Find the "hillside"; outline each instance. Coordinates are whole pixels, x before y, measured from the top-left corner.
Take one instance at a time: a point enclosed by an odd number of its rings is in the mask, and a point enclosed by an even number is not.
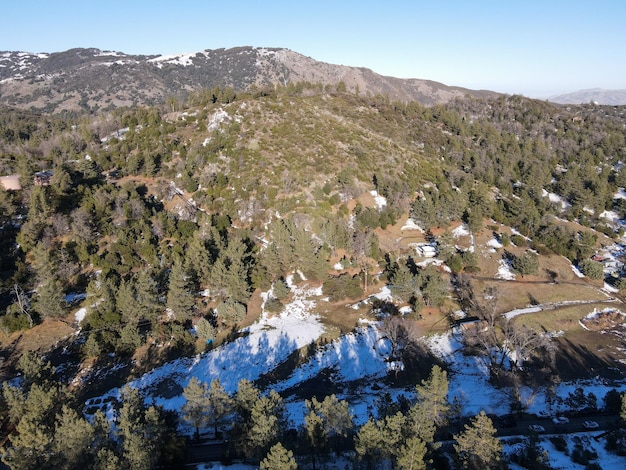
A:
[[[365,95],[385,95],[395,100],[420,102],[425,105],[444,103],[467,94],[478,97],[495,97],[496,93],[488,91],[477,91],[446,85],[429,80],[413,79],[408,80],[382,76],[368,69],[323,63],[287,49],[241,47],[230,49],[219,49],[169,56],[140,56],[95,49],[76,49],[55,53],[0,52],[0,103],[25,109],[36,109],[48,112],[96,110],[110,110],[116,107],[163,104],[168,100],[184,100],[189,92],[216,87],[230,87],[242,92],[252,86],[263,87],[304,81],[329,86],[343,82],[348,90]]]
[[[620,439],[617,419],[625,386],[623,290],[626,286],[623,258],[626,174],[625,108],[588,105],[564,107],[516,96],[487,99],[464,97],[429,106],[381,95],[360,95],[338,83],[328,87],[314,79],[236,92],[231,86],[203,88],[163,105],[118,108],[81,115],[45,114],[5,106],[0,115],[0,175],[18,175],[21,189],[0,190],[2,373],[5,381],[4,462],[15,469],[27,461],[36,443],[37,466],[73,466],[77,459],[96,469],[110,461],[125,465],[167,466],[189,450],[196,433],[212,439],[224,433],[229,440],[213,442],[226,458],[239,457],[258,463],[278,441],[295,452],[303,464],[351,448],[354,465],[385,465],[405,457],[411,443],[422,460],[453,461],[455,449],[435,445],[458,434],[483,409],[503,441],[506,435],[505,414],[520,422],[507,444],[533,450],[527,427],[546,411],[572,419],[557,455],[565,459],[590,436],[582,422],[594,419]],[[224,409],[206,416],[191,406],[210,389]],[[398,438],[391,451],[365,431]],[[341,426],[324,420],[347,409],[350,415]],[[517,454],[510,449],[504,458],[511,463]],[[405,438],[419,432],[419,443]]]
[[[576,104],[595,103],[601,105],[610,105],[617,106],[626,104],[626,90],[608,90],[596,88],[596,89],[581,90],[574,92],[555,96],[551,96],[548,100],[555,103],[564,104]]]

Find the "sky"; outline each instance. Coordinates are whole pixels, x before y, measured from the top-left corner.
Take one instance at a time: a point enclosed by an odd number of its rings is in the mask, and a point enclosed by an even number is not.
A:
[[[541,98],[591,88],[626,89],[626,26],[626,2],[619,0],[414,0],[359,1],[347,0],[180,0],[176,2],[160,0],[66,0],[59,2],[48,0],[6,1],[2,3],[0,19],[0,51],[58,52],[77,47],[93,47],[132,54],[172,54],[241,46],[284,47],[323,62],[369,68],[382,75],[433,80],[449,85]]]

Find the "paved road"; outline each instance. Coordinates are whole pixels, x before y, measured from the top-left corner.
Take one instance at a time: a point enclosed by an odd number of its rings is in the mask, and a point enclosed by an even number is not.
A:
[[[498,430],[498,436],[505,436],[530,434],[529,425],[536,424],[543,426],[545,430],[544,434],[562,434],[580,432],[599,431],[603,431],[615,428],[619,422],[619,416],[616,414],[611,415],[605,414],[593,414],[595,415],[573,417],[569,417],[569,423],[563,424],[555,424],[551,418],[541,418],[530,415],[523,415],[519,418],[516,418],[516,425],[513,427],[504,427],[498,424],[497,419],[494,424]],[[595,421],[600,426],[596,429],[587,429],[582,425],[586,421]]]

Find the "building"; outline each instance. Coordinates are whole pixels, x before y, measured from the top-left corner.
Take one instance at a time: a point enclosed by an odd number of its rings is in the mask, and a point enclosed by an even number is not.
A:
[[[19,175],[13,174],[14,175],[0,176],[0,185],[4,187],[5,190],[10,190],[17,191],[22,189],[19,179]]]

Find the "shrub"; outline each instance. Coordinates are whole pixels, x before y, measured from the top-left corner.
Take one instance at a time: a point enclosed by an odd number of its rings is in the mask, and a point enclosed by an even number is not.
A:
[[[356,298],[362,295],[363,292],[360,283],[360,278],[357,276],[351,276],[347,273],[339,276],[331,276],[323,283],[323,293],[329,297],[331,301],[341,300],[347,298]]]
[[[525,275],[538,273],[537,272],[539,268],[539,263],[538,256],[534,253],[528,251],[519,256],[514,256],[512,260],[512,268],[523,277]]]
[[[526,239],[522,236],[517,234],[515,234],[510,237],[510,241],[515,245],[519,247],[526,247],[527,243]]]
[[[549,439],[550,441],[558,451],[565,453],[567,456],[568,450],[567,442],[563,436],[554,436]]]
[[[269,298],[265,303],[265,310],[272,313],[279,313],[284,309],[284,305],[276,298]]]
[[[279,300],[284,299],[290,293],[290,289],[286,283],[283,279],[279,279],[274,283],[272,292],[274,297]]]
[[[580,270],[583,274],[591,279],[596,280],[601,280],[604,276],[604,268],[602,263],[589,259],[585,259],[580,262],[578,266]]]
[[[572,453],[572,461],[582,465],[586,465],[590,464],[591,460],[594,460],[598,458],[598,454],[593,450],[584,447],[581,443],[576,444]]]
[[[204,318],[200,318],[196,325],[196,332],[199,338],[207,340],[213,340],[215,337],[216,329],[208,320]]]
[[[234,323],[238,323],[245,318],[246,314],[246,306],[230,298],[225,301],[219,304],[216,308],[216,312],[218,316],[229,322]]]

